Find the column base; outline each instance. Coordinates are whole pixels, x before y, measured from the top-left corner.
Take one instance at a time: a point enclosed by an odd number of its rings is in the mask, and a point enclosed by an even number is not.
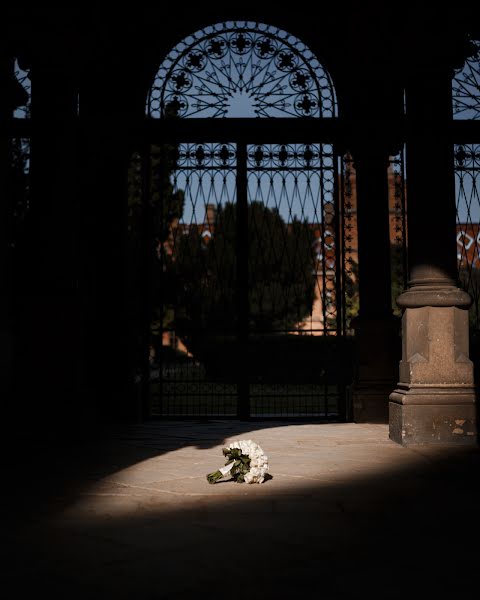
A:
[[[419,444],[466,445],[476,446],[478,442],[477,436],[476,421],[475,388],[470,385],[454,387],[427,386],[415,389],[398,388],[390,395],[389,412],[389,438],[404,446]]]

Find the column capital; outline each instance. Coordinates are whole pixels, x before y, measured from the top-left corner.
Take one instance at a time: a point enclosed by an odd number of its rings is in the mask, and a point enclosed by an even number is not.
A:
[[[468,309],[472,303],[472,299],[467,292],[453,285],[449,286],[445,285],[414,285],[399,296],[396,301],[399,307],[404,309],[409,308],[418,308],[427,306],[438,307],[455,307]]]

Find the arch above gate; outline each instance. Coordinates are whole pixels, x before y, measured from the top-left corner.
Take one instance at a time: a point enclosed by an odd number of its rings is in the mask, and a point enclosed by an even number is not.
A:
[[[480,120],[480,40],[471,40],[471,49],[472,53],[470,57],[466,59],[462,69],[458,69],[452,81],[453,119],[459,119]]]
[[[210,26],[189,36],[172,49],[161,65],[155,77],[147,99],[147,114],[153,118],[163,118],[170,113],[182,117],[294,117],[334,117],[338,114],[335,91],[330,75],[306,45],[291,34],[272,26],[253,22],[226,22]]]

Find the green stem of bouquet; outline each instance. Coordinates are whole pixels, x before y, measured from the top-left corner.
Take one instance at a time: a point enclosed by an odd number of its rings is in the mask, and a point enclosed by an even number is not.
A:
[[[250,470],[250,458],[247,456],[242,454],[239,449],[235,449],[223,448],[223,453],[227,460],[225,464],[227,466],[233,461],[233,466],[230,471],[230,475],[235,482],[239,483],[243,483],[245,474]],[[218,470],[211,473],[206,476],[208,482],[212,485],[224,477],[220,470]]]
[[[223,474],[218,470],[206,475],[206,477],[209,483],[212,484],[216,483],[218,481],[223,478]]]

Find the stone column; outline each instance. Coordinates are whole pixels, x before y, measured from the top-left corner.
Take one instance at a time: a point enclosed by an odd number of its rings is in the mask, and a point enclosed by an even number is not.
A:
[[[407,116],[408,122],[407,159],[409,286],[396,302],[404,310],[402,321],[402,358],[400,362],[400,381],[390,397],[390,438],[400,444],[435,443],[475,444],[476,440],[475,395],[473,380],[473,366],[469,358],[468,308],[471,302],[470,295],[457,287],[455,224],[456,220],[455,203],[453,145],[449,135],[449,126],[452,118],[451,73],[436,70],[432,67],[411,80],[407,88]]]
[[[17,413],[26,428],[29,423],[32,436],[56,439],[63,436],[71,438],[75,431],[85,433],[86,406],[81,395],[82,374],[80,357],[82,336],[78,298],[77,245],[77,198],[75,122],[76,107],[74,86],[69,71],[56,62],[54,55],[32,59],[31,79],[32,83],[32,114],[30,207],[25,217],[21,236],[15,249],[15,283],[16,369],[15,378]]]
[[[355,422],[388,422],[388,397],[392,386],[397,378],[397,365],[399,354],[398,320],[392,314],[391,301],[391,291],[388,186],[388,166],[389,154],[384,144],[373,144],[365,134],[360,145],[353,152],[356,174],[358,234],[358,256],[360,311],[353,323],[356,339],[356,375],[353,393],[353,417]]]

